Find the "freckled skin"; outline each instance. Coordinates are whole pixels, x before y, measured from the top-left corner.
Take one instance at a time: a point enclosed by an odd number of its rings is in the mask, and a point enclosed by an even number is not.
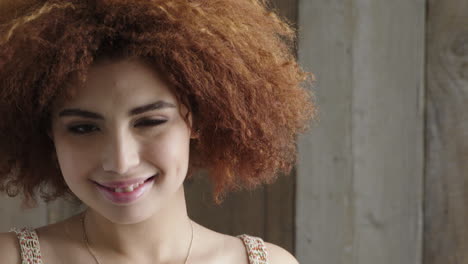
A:
[[[61,103],[54,109],[52,130],[57,156],[64,179],[74,194],[90,207],[114,223],[134,223],[142,221],[161,210],[170,200],[175,198],[177,192],[183,191],[182,184],[187,172],[189,152],[190,128],[179,112],[178,107],[169,107],[129,116],[128,111],[132,108],[162,100],[166,101],[178,106],[178,102],[168,86],[160,80],[157,74],[141,62],[136,60],[114,62],[100,62],[91,68],[87,81],[83,89],[79,89],[72,99]],[[159,172],[159,177],[151,189],[131,205],[116,205],[111,203],[102,196],[91,181],[114,181],[132,178],[151,176]],[[103,121],[79,116],[57,116],[61,110],[70,108],[91,111],[104,117]],[[166,122],[151,126],[139,125],[146,120],[161,120]],[[69,128],[86,130],[83,134],[72,133]],[[182,107],[183,115],[188,111]]]

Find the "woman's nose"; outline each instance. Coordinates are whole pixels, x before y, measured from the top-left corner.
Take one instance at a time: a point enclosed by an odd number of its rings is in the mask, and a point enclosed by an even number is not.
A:
[[[102,166],[104,171],[108,171],[113,172],[120,174],[126,174],[139,164],[140,160],[138,142],[127,129],[120,129],[114,133],[112,133],[109,137],[106,143],[103,153],[103,157]]]

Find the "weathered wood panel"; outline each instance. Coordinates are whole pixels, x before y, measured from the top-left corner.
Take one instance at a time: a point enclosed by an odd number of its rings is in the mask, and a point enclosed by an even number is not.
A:
[[[319,109],[318,120],[313,127],[310,134],[300,138],[298,146],[300,159],[297,170],[296,253],[300,263],[351,263],[353,251],[353,209],[351,128],[352,68],[351,43],[351,1],[341,1],[315,0],[317,1],[299,1],[299,44],[298,53],[301,64],[316,75],[317,81],[314,90]]]
[[[229,194],[223,203],[218,206],[213,203],[211,187],[205,174],[198,178],[191,184],[186,184],[186,190],[187,204],[189,215],[197,222],[216,231],[233,235],[237,235],[245,233],[263,237],[264,233],[265,216],[264,212],[265,198],[265,194],[263,188],[250,192],[246,191]]]
[[[427,34],[427,108],[426,143],[427,149],[426,162],[425,203],[424,264],[457,264],[468,263],[468,206],[468,110],[468,2],[455,0],[429,0],[428,5]]]
[[[264,227],[264,239],[269,242],[280,245],[293,254],[295,251],[295,216],[296,172],[294,169],[290,175],[286,175],[279,177],[276,183],[265,187],[265,214],[264,218],[265,222]],[[292,25],[297,25],[298,4],[298,0],[273,0],[272,2],[282,16],[286,17]]]
[[[363,1],[357,1],[353,11],[355,18],[355,32],[353,39],[353,142],[355,210],[355,263],[421,263],[422,236],[423,158],[424,78],[425,0],[374,1]]]
[[[359,0],[351,1],[332,1],[319,0],[299,2],[299,28],[305,28],[299,32],[299,57],[302,63],[316,74],[318,81],[315,88],[320,111],[320,120],[310,135],[302,138],[299,144],[301,158],[298,169],[297,188],[297,255],[302,263],[421,263],[423,161],[424,31],[425,1],[420,0],[374,1]]]

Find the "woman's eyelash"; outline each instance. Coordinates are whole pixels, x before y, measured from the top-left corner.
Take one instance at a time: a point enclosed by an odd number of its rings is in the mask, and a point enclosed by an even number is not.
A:
[[[98,130],[100,129],[96,126],[91,124],[81,124],[79,125],[69,126],[67,130],[75,134],[85,134],[93,132]],[[156,126],[161,124],[167,122],[167,120],[151,119],[146,119],[148,120],[143,120],[135,124],[136,127],[140,126],[147,127]]]
[[[86,134],[97,130],[99,129],[95,126],[91,124],[79,124],[81,125],[77,125],[68,127],[68,131],[69,131],[75,134]]]
[[[135,126],[154,126],[159,125],[163,123],[167,122],[167,120],[153,119],[146,119],[148,120],[143,120],[139,122],[137,122]]]

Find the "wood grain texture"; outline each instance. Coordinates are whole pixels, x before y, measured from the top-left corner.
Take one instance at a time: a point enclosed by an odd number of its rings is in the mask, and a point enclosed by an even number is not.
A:
[[[196,180],[189,184],[185,184],[187,206],[190,217],[198,223],[218,232],[233,235],[248,234],[256,236],[264,237],[264,232],[265,216],[264,211],[265,197],[263,187],[254,191],[244,191],[229,194],[221,205],[216,205],[213,201],[211,187],[206,174],[200,174]]]
[[[265,186],[265,208],[264,217],[265,221],[264,228],[264,239],[267,241],[281,246],[293,254],[295,251],[295,212],[296,208],[295,204],[296,184],[296,171],[294,170],[288,175],[281,175],[275,183],[270,185]],[[279,14],[288,20],[293,26],[297,26],[298,0],[274,0],[272,2],[274,7],[278,10]]]
[[[427,153],[426,160],[424,252],[424,264],[457,264],[468,263],[468,206],[468,113],[467,109],[468,101],[468,2],[453,0],[429,0],[428,5],[427,34],[427,109],[426,138]]]
[[[351,38],[352,34],[351,21],[352,6],[350,1],[317,0],[317,1],[299,1],[299,60],[304,67],[315,74],[317,81],[313,88],[318,106],[318,121],[314,124],[310,133],[299,139],[299,164],[297,168],[296,252],[300,263],[332,263],[337,264],[352,263],[354,231],[353,182],[351,127],[352,95],[352,69]]]
[[[420,0],[374,1],[359,0],[351,1],[322,1],[302,1],[299,5],[299,28],[304,28],[299,33],[299,57],[302,63],[316,74],[318,81],[315,88],[319,109],[319,120],[311,134],[302,138],[299,145],[301,158],[297,179],[297,255],[301,263],[353,263],[357,264],[384,263],[421,263],[423,161],[424,31],[425,1]]]
[[[355,263],[421,263],[422,237],[423,159],[424,76],[425,0],[371,1],[356,1],[353,11],[355,19],[354,23],[353,48],[354,59],[353,66],[353,158],[355,218]]]

